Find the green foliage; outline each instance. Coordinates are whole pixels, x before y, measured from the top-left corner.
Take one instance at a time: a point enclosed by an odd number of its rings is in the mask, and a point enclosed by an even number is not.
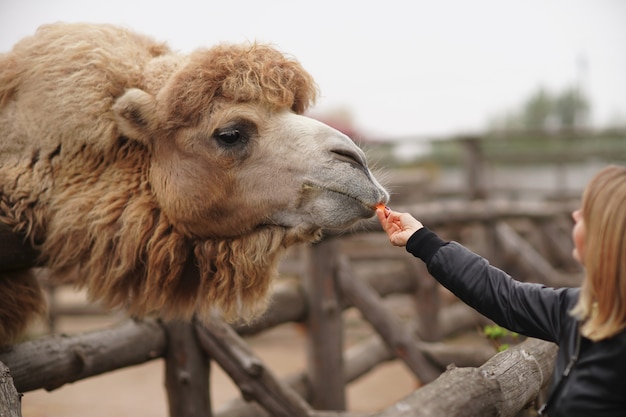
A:
[[[483,329],[483,334],[488,338],[494,340],[496,340],[508,335],[509,331],[506,329],[497,325],[486,325]]]
[[[490,123],[489,130],[493,131],[528,130],[534,130],[538,131],[556,129],[568,129],[585,126],[588,121],[591,105],[589,100],[583,92],[577,87],[567,87],[563,91],[556,93],[551,92],[541,86],[521,104],[520,108],[495,117]]]
[[[547,91],[541,88],[528,99],[522,109],[521,117],[524,128],[531,129],[545,129],[550,124],[550,117],[554,114],[555,100]]]
[[[519,334],[508,330],[500,326],[496,325],[486,325],[483,329],[483,335],[491,341],[498,352],[506,350],[510,347],[510,343],[507,341],[518,342]]]
[[[580,124],[586,122],[586,117],[590,110],[590,106],[589,102],[579,89],[571,87],[564,91],[555,99],[553,111],[563,127],[573,128]]]
[[[600,131],[574,130],[559,132],[516,131],[512,132],[489,132],[478,139],[482,159],[486,167],[505,166],[532,166],[562,164],[578,164],[593,160],[621,163],[626,162],[626,128],[613,128]],[[452,167],[463,167],[465,162],[464,156],[466,141],[458,137],[452,137],[431,142],[429,152],[410,161],[403,161],[403,167],[413,167],[422,168],[427,164],[431,170],[438,168],[443,170]],[[381,166],[401,166],[390,156],[388,160],[378,158]]]

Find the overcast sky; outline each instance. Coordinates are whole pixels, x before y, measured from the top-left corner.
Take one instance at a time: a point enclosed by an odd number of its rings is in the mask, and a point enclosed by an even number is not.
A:
[[[349,110],[358,129],[374,137],[435,136],[481,131],[491,117],[516,107],[541,85],[555,92],[578,83],[585,88],[593,104],[592,123],[599,127],[617,119],[626,120],[626,0],[447,0],[375,1],[317,0],[313,1],[277,0],[172,0],[168,1],[98,0],[0,0],[0,52],[6,52],[21,38],[30,34],[41,24],[59,21],[109,22],[124,25],[167,42],[175,49],[187,51],[221,42],[258,41],[271,43],[298,59],[315,78],[321,90],[321,97],[313,111],[323,113],[338,109]]]

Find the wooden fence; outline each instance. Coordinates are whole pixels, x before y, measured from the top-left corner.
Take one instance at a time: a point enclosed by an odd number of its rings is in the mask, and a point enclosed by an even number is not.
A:
[[[20,394],[41,388],[52,390],[65,384],[125,367],[153,360],[165,360],[165,377],[170,415],[174,417],[208,416],[231,417],[258,416],[396,417],[405,416],[514,416],[538,398],[549,381],[556,347],[548,343],[530,339],[496,355],[467,346],[452,346],[442,342],[450,335],[486,322],[483,318],[461,303],[443,304],[437,286],[425,270],[424,265],[401,249],[390,247],[376,223],[368,223],[350,233],[329,237],[283,262],[283,271],[300,275],[302,279],[280,282],[276,287],[269,310],[260,320],[250,325],[227,325],[218,316],[202,322],[127,321],[110,329],[69,336],[49,336],[0,349],[0,416],[20,417]],[[466,243],[504,268],[518,272],[518,278],[530,277],[550,285],[575,285],[581,274],[568,262],[569,214],[576,203],[564,202],[507,203],[488,201],[425,204],[396,208],[420,214],[424,223],[447,238]],[[412,394],[385,409],[362,413],[346,412],[346,386],[384,362],[396,359],[402,361],[423,385]],[[305,323],[307,330],[308,368],[281,381],[247,345],[244,337],[286,322]],[[217,363],[239,387],[242,396],[216,411],[211,406],[209,376],[211,360]],[[344,348],[344,310],[355,307],[376,332],[373,336],[348,349]],[[356,273],[360,260],[397,260],[405,265],[405,272],[392,276],[360,276]],[[401,318],[388,308],[384,301],[387,296],[399,293],[415,296],[416,311],[409,319]],[[7,258],[0,257],[0,266],[7,265]],[[19,261],[26,265],[30,258],[26,256]]]

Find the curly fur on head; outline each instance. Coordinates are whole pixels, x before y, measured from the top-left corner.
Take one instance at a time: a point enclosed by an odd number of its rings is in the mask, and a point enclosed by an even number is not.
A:
[[[253,44],[248,46],[244,45],[220,45],[207,50],[199,50],[192,53],[184,69],[172,77],[171,81],[165,86],[159,96],[165,110],[167,122],[175,127],[196,124],[200,117],[211,109],[216,97],[222,97],[234,102],[262,102],[278,108],[290,108],[300,115],[315,101],[317,92],[314,81],[296,60],[287,59],[281,53],[267,45]]]

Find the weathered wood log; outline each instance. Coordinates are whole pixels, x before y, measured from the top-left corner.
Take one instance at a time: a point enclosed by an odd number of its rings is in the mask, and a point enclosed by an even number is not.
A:
[[[0,417],[21,417],[21,399],[20,395],[15,387],[9,368],[4,363],[0,362]]]
[[[382,363],[396,358],[393,353],[386,345],[379,336],[375,334],[369,338],[347,349],[344,354],[344,370],[345,384],[352,382],[364,375]],[[216,417],[269,417],[269,414],[254,403],[248,403],[236,398],[225,404],[217,410]],[[307,373],[301,372],[285,378],[282,382],[291,388],[307,401],[310,401],[312,396],[312,390]]]
[[[524,264],[528,264],[527,268],[532,268],[535,275],[534,279],[539,282],[549,285],[559,274],[544,257],[540,254],[526,241],[509,225],[504,222],[498,222],[495,226],[496,235],[501,247],[503,251],[510,254],[518,259],[522,259]]]
[[[165,323],[168,339],[168,346],[165,355],[165,382],[169,407],[169,415],[173,417],[212,417],[209,385],[210,360],[200,347],[196,337],[196,333],[192,323],[176,321]]]
[[[345,375],[345,384],[353,382],[365,375],[384,362],[396,359],[395,355],[378,334],[373,334],[372,336],[346,350],[344,355]],[[477,367],[482,365],[494,355],[494,349],[486,349],[474,346],[463,346],[440,343],[418,342],[417,346],[424,354],[428,356],[443,369],[452,364],[461,367]],[[269,414],[255,403],[245,402],[238,397],[221,406],[215,413],[216,417],[269,417]],[[310,399],[311,390],[306,373],[302,372],[283,379],[283,383],[289,386],[305,399]]]
[[[536,222],[537,228],[541,236],[541,239],[550,252],[550,259],[554,260],[566,270],[576,271],[580,271],[581,267],[579,263],[572,257],[572,251],[574,247],[571,234],[573,226],[572,218],[564,216],[565,217],[548,220],[545,220]]]
[[[449,365],[478,367],[483,364],[495,354],[495,350],[491,348],[484,348],[477,346],[454,345],[440,342],[426,342],[417,340],[416,344],[417,348],[441,369],[445,370]],[[367,339],[353,346],[345,352],[346,383],[352,382],[363,376],[384,362],[396,359],[396,355],[377,333]]]
[[[307,325],[307,369],[312,390],[311,403],[314,409],[333,410],[345,410],[346,406],[343,360],[343,324],[342,309],[335,278],[335,274],[337,267],[337,259],[338,245],[336,239],[329,239],[313,246],[308,261],[308,270],[305,281],[308,308]]]
[[[504,251],[515,254],[523,268],[529,271],[529,275],[534,277],[534,281],[542,283],[549,286],[558,287],[578,285],[580,282],[573,281],[571,273],[566,275],[557,270],[527,242],[510,226],[503,222],[497,222],[496,227],[497,237]]]
[[[518,345],[496,355],[479,368],[451,368],[431,383],[417,390],[397,403],[374,415],[378,417],[475,417],[510,417],[514,416],[537,397],[541,389],[549,383],[557,349],[556,345],[534,339],[530,339]]]
[[[354,276],[348,259],[344,256],[340,256],[338,262],[338,269],[337,276],[343,297],[350,300],[357,308],[363,316],[374,328],[393,351],[423,383],[427,383],[439,376],[440,372],[416,347],[417,336],[406,323],[403,323],[388,310],[382,303],[377,293],[363,281]]]
[[[225,409],[215,415],[218,417],[272,417],[261,407],[255,403],[245,403],[238,399]],[[368,417],[372,416],[372,413],[351,412],[345,411],[328,411],[310,410],[308,417]]]
[[[4,362],[10,369],[17,390],[22,393],[41,388],[52,390],[68,383],[121,368],[143,363],[164,355],[167,341],[163,327],[154,321],[137,322],[129,320],[113,328],[72,336],[57,336],[44,338],[6,347],[0,348],[0,362]]]
[[[195,329],[201,346],[212,359],[216,361],[237,385],[246,400],[253,400],[262,405],[273,417],[306,417],[310,414],[311,408],[299,395],[286,385],[281,384],[271,371],[262,363],[233,329],[216,316],[213,319],[204,323],[196,322]]]
[[[248,401],[240,397],[236,397],[221,405],[215,412],[215,417],[272,417],[259,403],[252,401]],[[299,395],[306,401],[310,401],[312,391],[309,382],[308,378],[305,372],[300,372],[281,379],[281,383],[287,386]]]

